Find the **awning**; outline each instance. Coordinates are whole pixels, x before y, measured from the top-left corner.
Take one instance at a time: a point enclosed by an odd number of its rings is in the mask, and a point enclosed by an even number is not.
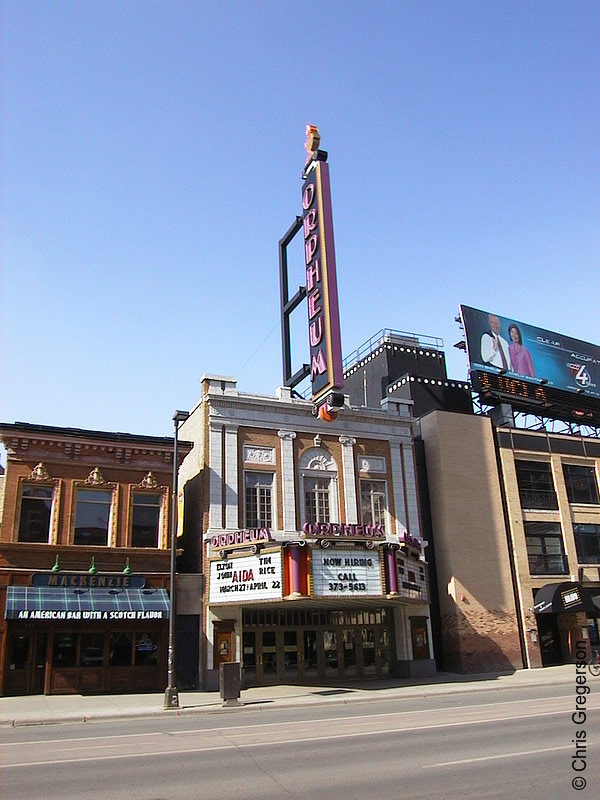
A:
[[[5,614],[5,619],[61,621],[106,621],[139,620],[165,620],[169,618],[169,597],[166,590],[158,588],[134,589],[72,588],[19,586],[8,586],[7,591]]]
[[[598,594],[598,589],[587,588],[580,583],[567,581],[556,584],[547,584],[537,591],[535,596],[534,609],[535,614],[556,613],[568,611],[584,611],[596,614],[600,606],[600,595],[594,596]]]

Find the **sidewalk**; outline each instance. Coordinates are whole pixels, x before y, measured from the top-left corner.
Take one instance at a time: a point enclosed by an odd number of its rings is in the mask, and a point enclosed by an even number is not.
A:
[[[575,672],[574,664],[541,669],[521,670],[511,673],[489,673],[478,675],[464,675],[441,673],[430,679],[391,679],[360,684],[348,684],[333,686],[307,686],[285,685],[256,687],[243,690],[240,697],[241,706],[257,709],[314,704],[346,703],[406,696],[415,697],[473,691],[513,689],[518,687],[563,685],[574,682]],[[179,708],[165,711],[163,707],[164,693],[117,695],[41,695],[0,698],[0,726],[47,724],[66,722],[106,721],[110,719],[202,713],[229,713],[240,708],[224,708],[219,692],[183,691],[179,693]]]

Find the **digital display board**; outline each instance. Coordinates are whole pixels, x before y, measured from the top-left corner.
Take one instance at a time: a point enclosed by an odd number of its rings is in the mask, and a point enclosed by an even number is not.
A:
[[[600,400],[600,347],[491,312],[460,305],[460,313],[465,335],[473,388],[479,391],[498,391],[526,401],[531,399],[533,406],[555,401],[568,393],[568,402],[580,407],[582,395],[587,399]]]

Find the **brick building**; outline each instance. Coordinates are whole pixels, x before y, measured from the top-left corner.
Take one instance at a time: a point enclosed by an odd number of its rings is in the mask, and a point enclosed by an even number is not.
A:
[[[415,446],[424,538],[430,543],[425,552],[432,571],[432,622],[438,668],[462,672],[480,672],[545,666],[574,661],[577,642],[583,642],[589,656],[591,647],[599,647],[600,579],[600,441],[571,425],[562,434],[516,427],[520,419],[506,403],[487,414],[475,413],[469,383],[447,379],[441,340],[384,330],[346,360],[345,388],[354,402],[363,398],[374,405],[397,398],[408,401],[415,419]]]
[[[170,517],[173,439],[16,423],[0,425],[0,437],[7,451],[0,533],[0,686],[3,694],[159,691],[166,686],[166,655],[169,611]],[[181,442],[182,458],[191,446]]]

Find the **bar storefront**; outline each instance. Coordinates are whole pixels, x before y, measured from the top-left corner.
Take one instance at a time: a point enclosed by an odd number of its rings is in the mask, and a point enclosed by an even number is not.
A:
[[[4,615],[5,639],[2,688],[5,695],[159,691],[164,688],[169,610],[169,599],[163,576],[135,574],[102,574],[55,572],[31,572],[27,583],[15,582],[27,579],[23,574],[12,573],[13,582],[4,588]]]
[[[420,557],[420,543],[417,539],[390,544],[381,526],[329,524],[306,525],[295,540],[275,542],[267,529],[251,533],[242,531],[210,538],[209,545],[206,620],[208,642],[206,688],[214,688],[221,662],[240,661],[244,686],[284,683],[340,682],[398,675],[428,674],[431,668],[430,635],[426,562]]]

